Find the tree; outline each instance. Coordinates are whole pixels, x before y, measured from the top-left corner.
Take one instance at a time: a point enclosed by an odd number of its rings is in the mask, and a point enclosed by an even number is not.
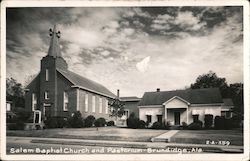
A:
[[[113,117],[121,117],[123,115],[124,111],[124,103],[123,103],[117,98],[113,99],[110,99],[108,105],[109,103],[110,112],[111,112],[110,116]]]
[[[195,82],[196,83],[191,84],[191,89],[206,88],[214,88],[216,87],[220,89],[221,94],[223,98],[231,98],[233,101],[235,107],[234,110],[237,114],[243,115],[244,110],[243,105],[243,84],[241,83],[235,83],[228,85],[225,78],[221,78],[216,75],[217,74],[209,70],[209,73],[198,76],[198,77]]]
[[[13,101],[14,105],[17,107],[24,107],[24,90],[21,83],[18,83],[15,79],[11,78],[7,78],[6,81],[6,97],[7,101]]]
[[[193,89],[206,88],[219,88],[221,92],[223,98],[224,96],[224,99],[227,94],[228,90],[228,86],[225,78],[221,78],[216,75],[217,74],[212,71],[209,71],[209,73],[198,76],[198,78],[196,80],[194,84],[191,84],[191,88]]]

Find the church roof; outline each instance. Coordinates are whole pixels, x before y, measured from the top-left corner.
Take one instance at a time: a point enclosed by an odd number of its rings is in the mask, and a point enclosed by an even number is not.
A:
[[[54,30],[50,29],[50,33],[51,39],[49,48],[48,53],[49,56],[53,56],[54,58],[58,57],[62,57],[60,47],[59,45],[60,31],[57,31],[56,26],[55,24],[53,29]]]
[[[105,96],[113,98],[117,97],[105,87],[98,83],[86,78],[68,70],[64,70],[59,68],[55,69],[60,73],[67,79],[75,86],[89,91],[95,93]]]
[[[140,102],[139,101],[139,106],[157,105],[161,105],[172,98],[176,96],[177,96],[183,99],[191,104],[210,104],[223,103],[223,101],[220,92],[218,88],[204,88],[202,89],[195,89],[179,90],[171,91],[151,92],[145,92]]]

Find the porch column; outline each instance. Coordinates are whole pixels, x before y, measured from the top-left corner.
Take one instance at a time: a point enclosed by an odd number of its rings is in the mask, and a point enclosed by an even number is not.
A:
[[[165,124],[167,121],[167,109],[164,105],[165,113]]]

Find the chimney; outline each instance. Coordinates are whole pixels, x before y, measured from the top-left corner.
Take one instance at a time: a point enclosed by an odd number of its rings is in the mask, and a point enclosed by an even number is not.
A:
[[[120,96],[120,91],[121,90],[117,89],[117,98],[121,97]]]
[[[158,89],[155,91],[160,92],[160,88],[156,88]]]

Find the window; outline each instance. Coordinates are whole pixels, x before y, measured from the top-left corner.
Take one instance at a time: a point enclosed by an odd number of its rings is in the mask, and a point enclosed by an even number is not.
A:
[[[92,112],[95,112],[96,105],[95,107],[96,104],[95,103],[95,97],[96,96],[92,95]]]
[[[49,81],[49,70],[47,68],[45,71],[45,80],[48,81]]]
[[[85,97],[85,112],[88,112],[88,94],[86,92]]]
[[[231,111],[222,111],[221,114],[222,117],[227,118],[231,118]]]
[[[126,116],[127,119],[129,116],[129,110],[124,110],[123,115]]]
[[[147,119],[147,123],[151,123],[152,121],[152,116],[150,115],[146,115]]]
[[[102,99],[103,98],[99,97],[99,113],[102,113]]]
[[[37,97],[35,93],[32,93],[32,111],[35,111],[37,108]]]
[[[157,115],[157,122],[163,123],[162,122],[162,115]]]
[[[108,101],[109,100],[105,99],[105,113],[108,114]]]
[[[63,110],[66,111],[68,111],[68,93],[64,92],[63,106]]]
[[[45,91],[44,96],[45,101],[46,100],[49,99],[49,92],[47,91]]]
[[[197,122],[199,119],[199,115],[193,115],[193,122]]]

